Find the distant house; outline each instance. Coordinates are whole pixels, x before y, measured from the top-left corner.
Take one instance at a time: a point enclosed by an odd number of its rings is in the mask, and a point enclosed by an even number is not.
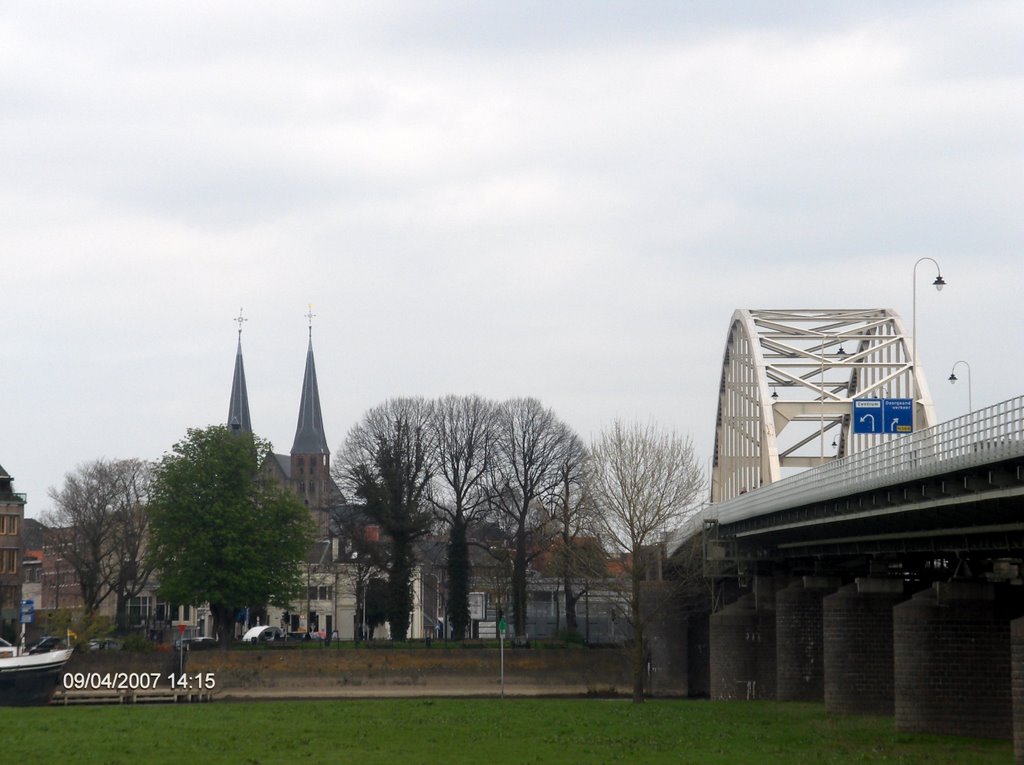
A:
[[[12,477],[0,465],[0,635],[9,640],[14,637],[19,619],[19,609],[21,598],[23,549],[21,542],[21,530],[24,520],[25,495],[14,492]]]

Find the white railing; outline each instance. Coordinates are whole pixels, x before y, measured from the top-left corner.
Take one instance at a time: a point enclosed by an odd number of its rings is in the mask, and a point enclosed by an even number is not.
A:
[[[906,481],[921,479],[1024,455],[1024,396],[1019,396],[907,436],[895,437],[890,441],[755,490],[727,501],[711,505],[701,514],[701,518],[716,518],[720,524],[734,523],[756,516],[879,488]]]

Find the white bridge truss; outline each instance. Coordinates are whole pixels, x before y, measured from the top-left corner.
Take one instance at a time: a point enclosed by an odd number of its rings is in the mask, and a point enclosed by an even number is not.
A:
[[[934,410],[920,364],[913,364],[910,339],[899,316],[892,309],[823,310],[801,309],[796,310],[737,310],[732,317],[723,361],[713,458],[711,502],[721,502],[775,481],[797,470],[812,467],[858,452],[899,436],[854,434],[851,427],[852,400],[863,398],[913,398],[915,430],[934,425]]]

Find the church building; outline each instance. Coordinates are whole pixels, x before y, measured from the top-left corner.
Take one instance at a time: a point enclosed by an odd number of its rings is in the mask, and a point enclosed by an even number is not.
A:
[[[316,539],[302,567],[307,591],[286,610],[270,609],[268,623],[293,633],[317,633],[328,636],[336,632],[342,638],[353,638],[355,625],[356,593],[346,563],[340,559],[340,541],[332,529],[331,510],[345,500],[330,474],[330,452],[324,430],[312,340],[312,314],[307,314],[310,321],[308,342],[295,436],[290,454],[272,454],[262,467],[263,479],[274,481],[294,493],[310,511],[316,526]],[[231,431],[252,433],[252,428],[241,344],[241,326],[244,319],[240,314],[237,347],[227,422]]]

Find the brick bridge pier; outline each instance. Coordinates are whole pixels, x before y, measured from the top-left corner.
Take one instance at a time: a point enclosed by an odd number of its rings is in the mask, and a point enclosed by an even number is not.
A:
[[[685,639],[690,695],[707,695],[716,700],[766,700],[822,702],[832,713],[892,715],[899,731],[1014,739],[1017,763],[1024,763],[1024,587],[1012,584],[957,581],[918,583],[916,591],[901,579],[864,576],[845,584],[836,576],[779,577],[761,575],[731,603],[710,614],[693,612],[679,628]]]

